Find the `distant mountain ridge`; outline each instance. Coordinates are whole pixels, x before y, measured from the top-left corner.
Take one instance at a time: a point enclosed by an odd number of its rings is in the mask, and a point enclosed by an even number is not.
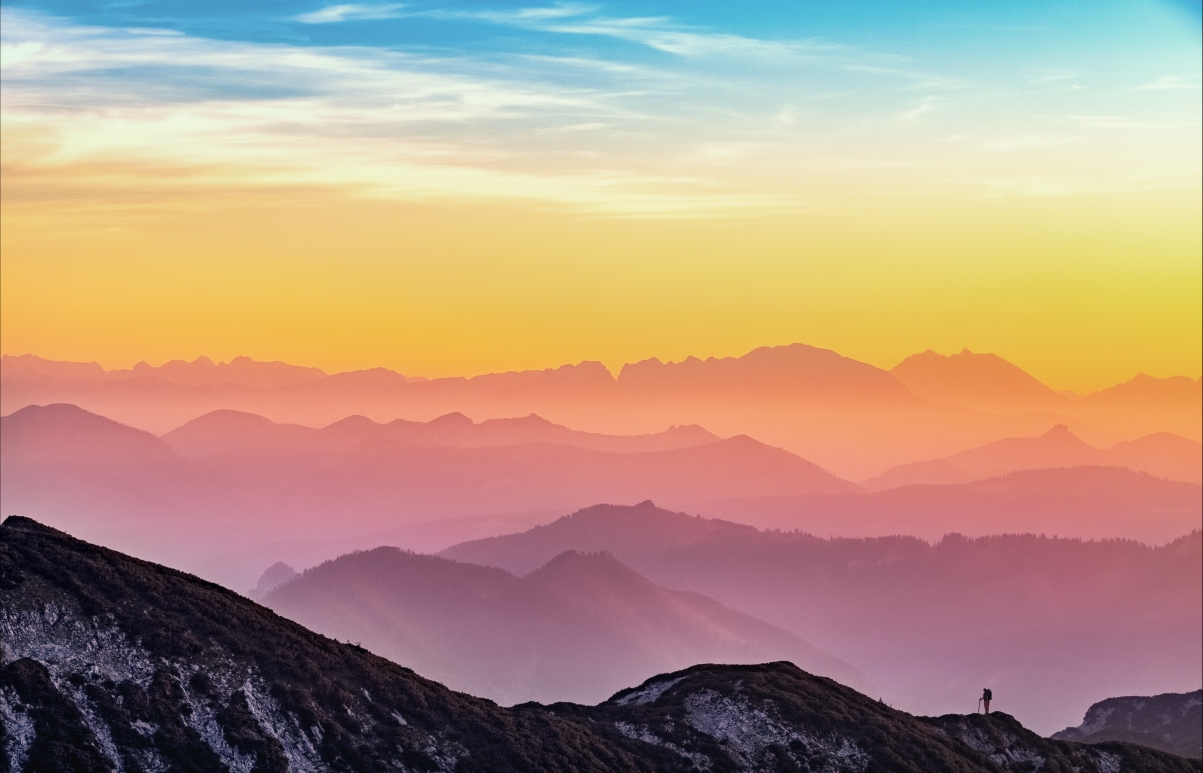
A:
[[[122,381],[135,378],[153,378],[181,386],[208,386],[224,384],[235,384],[257,389],[269,389],[293,385],[324,378],[329,375],[317,368],[298,366],[280,362],[260,362],[244,356],[237,357],[228,362],[216,363],[204,355],[193,361],[173,360],[156,367],[143,361],[128,369],[106,370],[96,363],[75,363],[49,360],[28,354],[16,356],[4,355],[2,367],[10,374],[36,378],[93,381]]]
[[[1013,364],[994,354],[978,354],[965,349],[958,354],[944,356],[930,350],[907,357],[889,372],[917,396],[939,402],[946,402],[964,407],[1005,412],[1019,412],[1062,409],[1070,402],[1067,396],[1056,392]]]
[[[257,363],[241,358],[225,365],[198,361],[107,373],[94,364],[55,363],[28,356],[0,358],[0,412],[7,414],[29,405],[68,403],[161,434],[214,410],[234,410],[261,415],[278,422],[318,427],[358,414],[383,424],[398,419],[423,422],[455,411],[480,419],[535,415],[578,430],[607,435],[645,435],[676,425],[700,425],[721,436],[748,435],[812,460],[841,477],[862,480],[900,464],[941,457],[1003,438],[1039,434],[1064,423],[1093,446],[1105,446],[1159,432],[1203,441],[1203,390],[1198,379],[1137,377],[1123,384],[1082,397],[1054,392],[1018,368],[993,355],[964,353],[947,358],[931,353],[914,356],[889,371],[817,347],[795,344],[752,350],[742,356],[662,362],[651,359],[625,365],[615,377],[599,362],[585,362],[540,370],[486,374],[469,378],[416,379],[381,368],[328,375],[277,363]]]
[[[1053,734],[1054,739],[1087,743],[1098,743],[1108,741],[1122,741],[1139,744],[1196,759],[1203,758],[1203,689],[1191,693],[1109,698],[1092,705],[1087,711],[1082,724]]]
[[[220,410],[205,414],[163,435],[165,441],[184,456],[200,458],[233,453],[326,453],[349,450],[365,441],[465,448],[480,448],[542,443],[618,453],[671,450],[714,443],[723,439],[699,426],[673,426],[662,432],[642,435],[610,435],[577,431],[551,422],[534,414],[518,418],[487,419],[478,423],[459,412],[444,415],[427,422],[415,422],[398,419],[383,425],[361,416],[350,416],[321,428],[276,423],[254,414],[228,410]]]
[[[704,502],[690,509],[697,513],[770,529],[797,530],[813,534],[849,537],[873,537],[907,534],[936,542],[951,532],[973,537],[1028,533],[1085,539],[1108,538],[1136,539],[1147,544],[1162,544],[1203,526],[1203,488],[1198,484],[1163,479],[1121,467],[1081,466],[1018,470],[963,483],[907,485],[879,490],[807,496],[774,496]]]
[[[706,665],[651,678],[598,706],[529,704],[511,709],[453,691],[361,649],[307,631],[238,595],[184,574],[79,541],[25,518],[9,517],[0,526],[0,705],[4,769],[37,771],[188,770],[196,773],[403,770],[514,773],[675,773],[689,770],[756,771],[855,773],[882,769],[906,773],[1025,773],[1036,768],[1101,773],[1127,769],[1158,773],[1187,773],[1201,770],[1197,762],[1127,743],[1088,746],[1039,738],[1006,714],[916,718],[784,662],[741,667]]]
[[[69,405],[29,406],[0,419],[0,504],[10,512],[29,512],[90,538],[112,542],[131,552],[186,567],[239,589],[251,586],[262,559],[231,552],[282,541],[344,540],[422,523],[505,516],[525,526],[598,501],[635,503],[651,497],[682,505],[700,499],[853,491],[856,487],[800,457],[745,437],[718,438],[699,427],[679,427],[644,436],[609,436],[577,432],[534,417],[474,422],[457,413],[425,423],[399,421],[382,426],[362,417],[350,417],[322,429],[278,424],[254,415],[228,411],[206,415],[160,438]],[[262,557],[306,566],[338,554],[284,555],[274,548]],[[477,534],[463,534],[452,528],[436,550]]]
[[[661,588],[607,554],[562,553],[522,578],[500,570],[386,548],[343,556],[309,570],[265,595],[262,604],[310,629],[343,640],[351,640],[456,689],[509,704],[533,701],[595,703],[650,673],[676,670],[699,663],[751,663],[788,660],[807,670],[862,689],[864,681],[856,669],[783,630],[727,608],[704,596]]]
[[[1099,449],[1089,445],[1074,435],[1066,425],[1057,425],[1041,436],[1029,438],[1008,438],[943,458],[898,466],[864,482],[865,489],[879,490],[906,485],[961,483],[992,477],[1021,470],[1081,466],[1120,466],[1174,480],[1203,484],[1203,444],[1167,433],[1161,433],[1119,443],[1108,449]]]

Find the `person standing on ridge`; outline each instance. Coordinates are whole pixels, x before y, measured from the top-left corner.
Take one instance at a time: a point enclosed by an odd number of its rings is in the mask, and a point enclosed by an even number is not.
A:
[[[992,691],[988,688],[984,688],[981,700],[984,707],[984,713],[988,715],[990,710],[990,703],[992,699]]]

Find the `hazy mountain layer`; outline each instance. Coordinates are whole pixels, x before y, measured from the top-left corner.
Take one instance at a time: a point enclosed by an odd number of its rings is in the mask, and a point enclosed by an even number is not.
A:
[[[699,428],[680,427],[651,437],[607,437],[579,433],[532,418],[475,424],[456,414],[423,425],[404,422],[384,426],[353,417],[320,430],[273,423],[259,417],[227,413],[201,418],[162,439],[67,405],[26,408],[0,420],[0,500],[7,511],[32,514],[48,522],[141,555],[195,571],[235,588],[249,588],[260,570],[280,559],[301,567],[355,548],[388,543],[342,544],[347,539],[430,521],[524,515],[523,527],[598,501],[635,503],[652,496],[680,506],[705,499],[847,491],[856,487],[789,453],[742,436],[719,440]],[[337,543],[307,556],[284,552],[284,546],[248,554],[255,545],[325,540]],[[436,550],[479,533],[447,537]],[[597,450],[604,444],[629,450]]]
[[[1031,411],[1054,411],[1064,408],[1072,398],[1053,390],[1013,364],[993,354],[974,353],[966,349],[956,355],[945,356],[930,350],[906,358],[889,372],[914,395],[938,402],[998,413],[1025,413]]]
[[[1008,438],[939,459],[896,466],[862,484],[872,491],[907,485],[960,483],[992,477],[1020,470],[1085,466],[1118,466],[1164,478],[1198,484],[1203,482],[1203,446],[1198,442],[1167,433],[1161,433],[1119,443],[1108,449],[1097,449],[1078,438],[1064,425],[1058,425],[1041,436],[1026,438]]]
[[[961,486],[923,487],[867,494],[791,453],[740,436],[719,441],[699,427],[681,427],[651,436],[603,436],[579,433],[534,417],[474,423],[457,414],[426,423],[398,422],[384,426],[356,416],[321,429],[277,424],[257,416],[227,412],[204,416],[162,439],[70,406],[29,407],[0,420],[0,504],[8,511],[32,514],[50,523],[242,589],[250,587],[264,567],[281,560],[302,568],[350,551],[388,544],[435,552],[463,540],[524,529],[596,502],[633,504],[646,499],[768,528],[801,529],[819,534],[851,536],[908,533],[936,539],[953,530],[974,535],[1029,531],[1085,537],[1123,537],[1163,543],[1199,526],[1203,516],[1199,488],[1117,470],[1042,471]]]
[[[918,719],[785,663],[750,666],[702,666],[652,678],[598,706],[528,704],[511,710],[452,691],[363,650],[312,633],[235,594],[192,577],[70,538],[27,519],[11,518],[0,525],[0,708],[4,769],[36,772],[136,770],[253,771],[415,770],[430,771],[788,771],[958,773],[1043,770],[1184,772],[1201,770],[1198,762],[1122,742],[1091,746],[1041,739],[1005,714]]]
[[[1081,716],[1082,707],[1108,696],[1191,690],[1203,683],[1203,535],[1198,531],[1160,548],[1116,540],[1093,542],[1022,535],[970,539],[952,535],[933,545],[912,537],[826,540],[800,533],[760,531],[748,526],[663,511],[648,503],[637,507],[596,506],[524,533],[466,543],[447,550],[445,556],[525,574],[564,550],[607,551],[659,585],[700,593],[790,631],[856,665],[890,702],[921,713],[944,713],[973,702],[987,683],[994,688],[998,706],[1046,733],[1062,728]]]
[[[1087,539],[1123,538],[1161,545],[1193,530],[1203,528],[1203,489],[1197,484],[1165,480],[1119,467],[1071,467],[1021,471],[956,485],[910,485],[881,491],[812,496],[772,497],[708,502],[689,508],[695,512],[768,529],[797,530],[814,534],[855,537],[906,534],[936,542],[949,533],[979,536],[1028,533]]]
[[[1040,434],[1056,424],[1066,424],[1089,443],[1099,447],[1164,431],[1199,441],[1203,409],[1200,381],[1184,378],[1157,379],[1142,375],[1116,387],[1083,397],[1055,393],[1019,369],[992,355],[918,356],[922,379],[905,362],[892,373],[812,346],[795,345],[759,348],[743,356],[665,363],[654,359],[625,365],[616,378],[601,363],[587,362],[547,370],[488,374],[471,378],[414,379],[382,369],[319,376],[304,369],[278,373],[280,364],[239,361],[239,367],[182,363],[109,374],[93,364],[55,363],[28,357],[5,357],[0,365],[0,410],[7,414],[31,404],[66,402],[162,434],[212,410],[231,409],[259,414],[277,421],[321,427],[356,413],[383,422],[399,418],[424,421],[456,411],[480,419],[537,414],[554,422],[590,432],[621,435],[656,433],[675,425],[700,425],[722,436],[745,434],[810,459],[839,476],[860,481],[896,465],[941,457],[1002,438]],[[989,399],[961,399],[968,383],[974,396],[986,388]],[[219,372],[229,373],[224,382],[209,381]]]
[[[563,553],[521,579],[501,570],[385,548],[341,557],[308,571],[267,595],[261,603],[317,632],[356,643],[456,689],[509,704],[531,701],[597,702],[652,673],[676,670],[699,663],[754,663],[786,659],[807,670],[863,689],[863,680],[855,669],[783,630],[727,608],[702,595],[662,589],[606,554]]]

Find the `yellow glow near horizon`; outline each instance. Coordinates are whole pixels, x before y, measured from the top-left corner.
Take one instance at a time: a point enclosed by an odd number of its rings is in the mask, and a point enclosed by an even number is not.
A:
[[[409,374],[437,376],[544,367],[597,358],[612,368],[644,357],[736,356],[756,346],[805,341],[885,368],[921,349],[994,351],[1057,388],[1091,392],[1141,373],[1199,376],[1201,341],[1200,203],[1197,196],[1108,194],[1050,199],[891,200],[862,203],[855,211],[781,217],[668,220],[602,219],[518,207],[404,204],[284,190],[245,201],[204,196],[140,216],[87,212],[55,218],[34,204],[8,208],[0,236],[3,261],[1,345],[5,353],[102,362],[107,368],[205,355],[219,361],[242,355],[338,370],[384,366]]]

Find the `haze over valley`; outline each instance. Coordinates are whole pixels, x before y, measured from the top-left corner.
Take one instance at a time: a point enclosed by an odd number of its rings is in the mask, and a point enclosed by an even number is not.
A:
[[[1058,394],[993,355],[913,356],[889,373],[820,350],[797,346],[759,350],[741,359],[630,367],[617,379],[591,377],[586,366],[432,382],[383,372],[334,375],[277,363],[200,361],[111,372],[94,365],[5,357],[3,396],[14,408],[0,423],[2,508],[130,553],[180,568],[245,593],[315,631],[363,646],[449,686],[507,704],[566,700],[591,703],[653,675],[705,662],[748,663],[786,660],[924,715],[957,711],[979,682],[992,684],[1029,726],[1047,733],[1067,726],[1092,703],[1113,695],[1173,692],[1200,681],[1200,528],[1203,522],[1199,440],[1164,430],[1186,428],[1198,413],[1199,381],[1141,379],[1086,397]],[[729,421],[738,428],[766,427],[771,413],[777,430],[838,459],[839,422],[888,446],[898,463],[869,477],[846,477],[787,448],[671,418]],[[598,431],[609,410],[644,415],[641,435]],[[535,414],[505,416],[509,407],[594,416],[588,431]],[[333,405],[364,410],[318,426],[278,421],[284,415],[315,417]],[[185,420],[161,434],[135,427],[173,414]],[[466,405],[477,417],[456,410],[422,421],[421,414]],[[928,458],[932,444],[957,449],[942,458]]]

